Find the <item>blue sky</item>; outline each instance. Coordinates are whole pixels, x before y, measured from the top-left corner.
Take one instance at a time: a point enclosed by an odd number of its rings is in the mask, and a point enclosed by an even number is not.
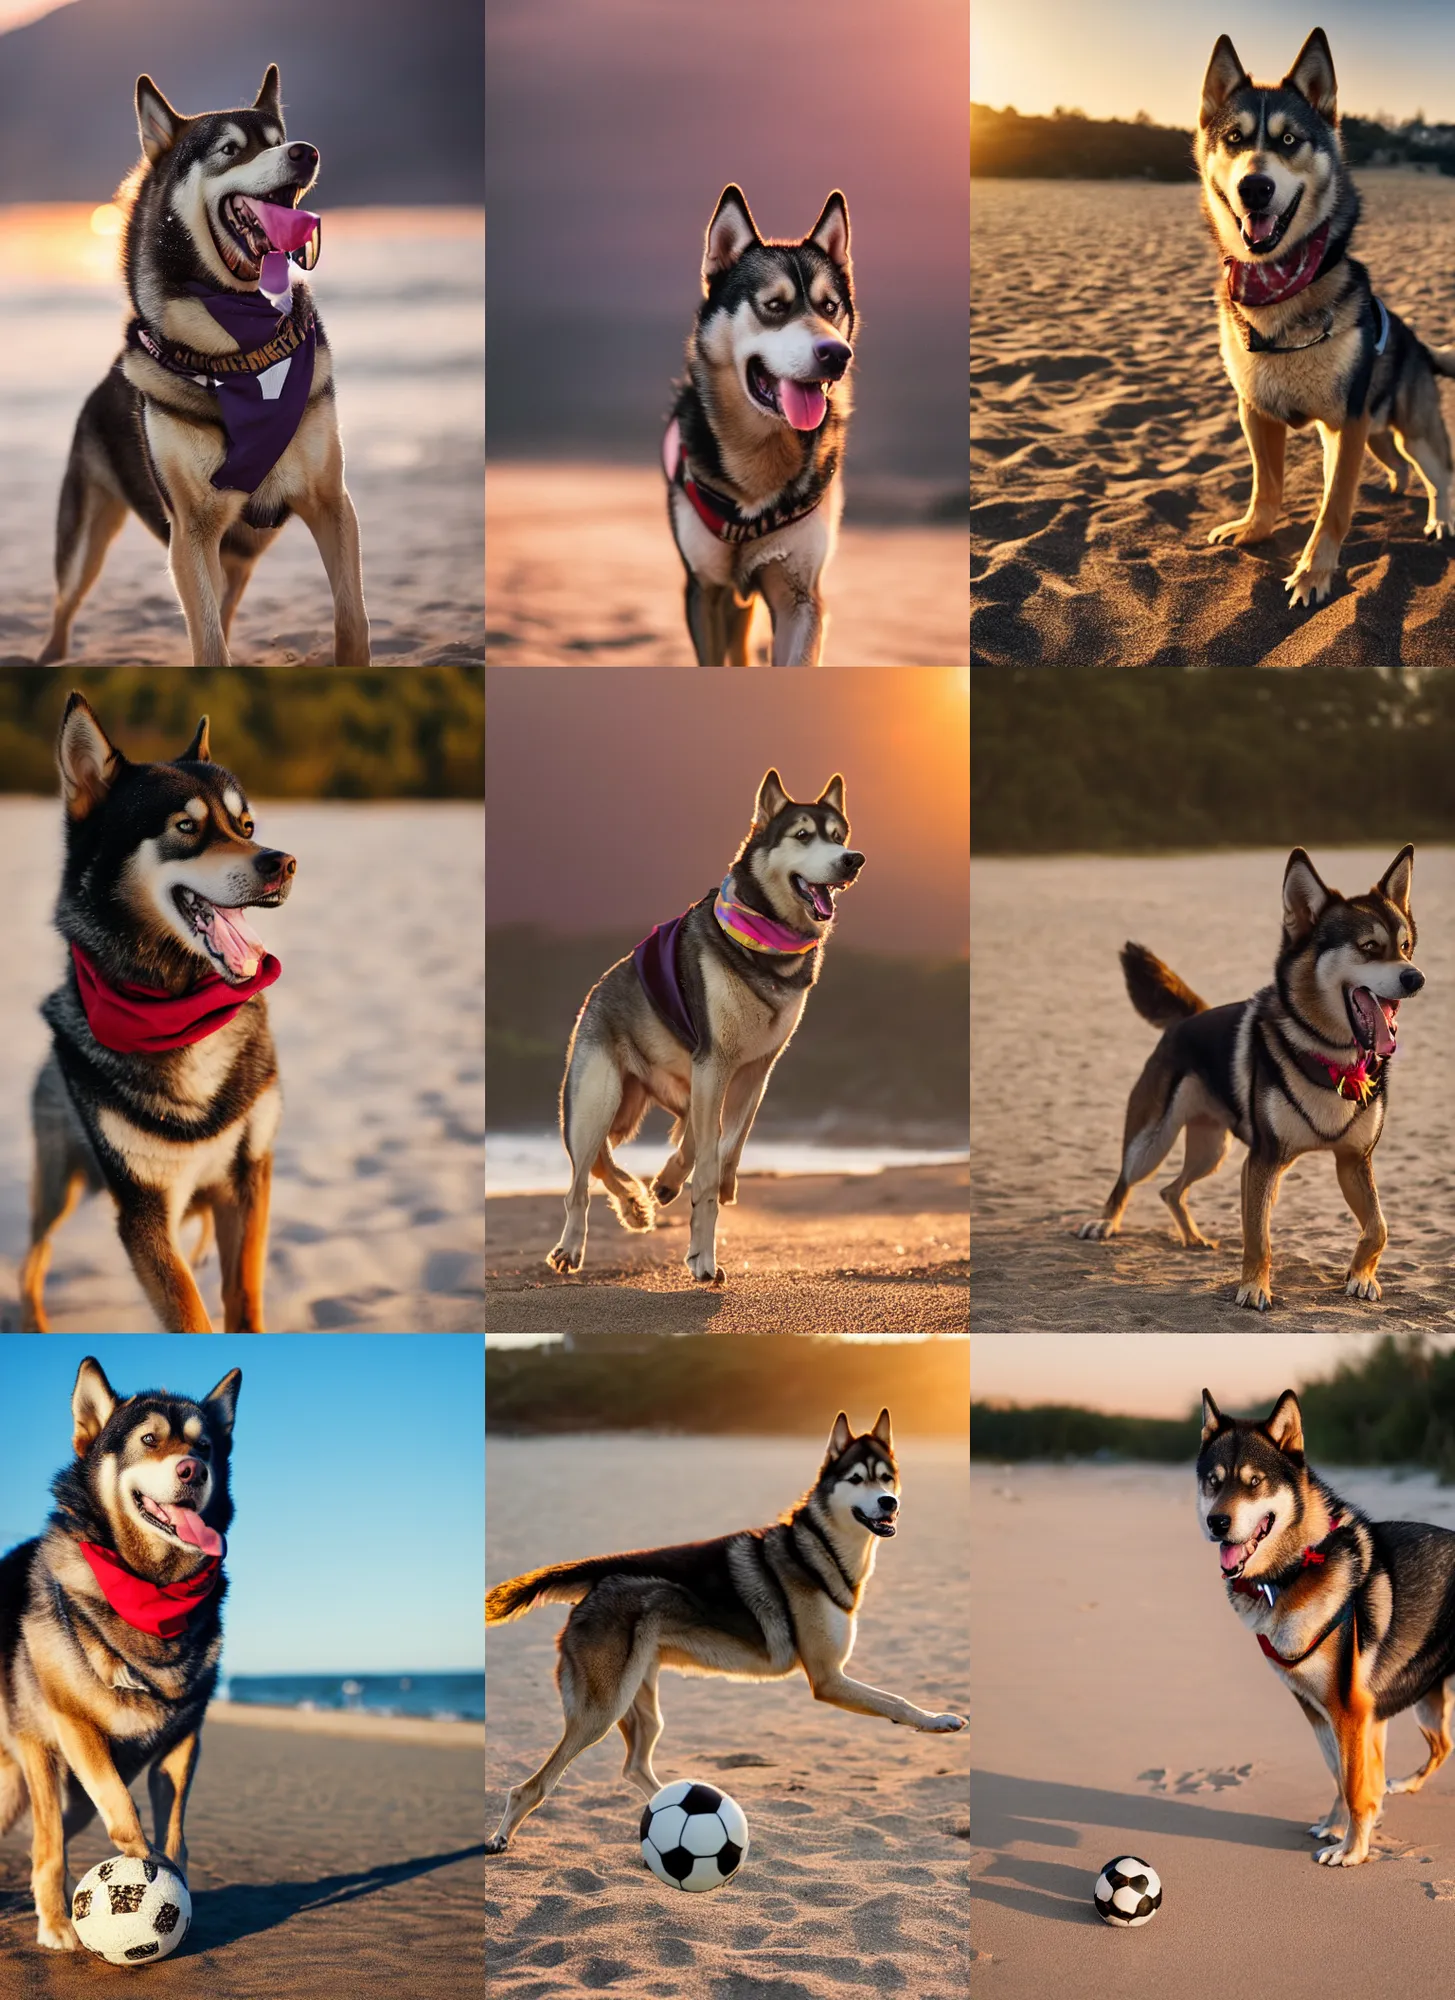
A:
[[[225,1670],[240,1673],[428,1672],[483,1668],[484,1479],[483,1338],[471,1335],[317,1336],[0,1336],[0,1407],[6,1418],[6,1448],[0,1456],[0,1551],[39,1532],[50,1509],[49,1481],[71,1453],[70,1395],[80,1360],[93,1353],[118,1393],[163,1387],[201,1398],[234,1365],[244,1372],[235,1432],[232,1484],[237,1516],[229,1535]]]
[[[1334,59],[1341,109],[1367,115],[1383,110],[1403,119],[1421,111],[1432,120],[1455,122],[1455,19],[1447,0],[1386,0],[1376,7],[1347,0],[1322,0],[1315,10],[1302,0],[1186,0],[1176,6],[1150,0],[976,0],[971,9],[971,96],[978,102],[1044,115],[1059,105],[1080,108],[1093,117],[1129,117],[1142,109],[1159,122],[1190,127],[1195,120],[1203,75],[1218,34],[1228,32],[1249,72],[1260,81],[1277,80],[1288,70],[1306,36],[1317,23],[1326,29]]]

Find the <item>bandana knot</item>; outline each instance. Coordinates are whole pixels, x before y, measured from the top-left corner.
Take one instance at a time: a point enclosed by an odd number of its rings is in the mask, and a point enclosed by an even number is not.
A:
[[[1339,1065],[1320,1058],[1315,1058],[1328,1073],[1336,1093],[1342,1098],[1362,1104],[1367,1103],[1374,1090],[1376,1078],[1370,1071],[1367,1058],[1363,1054],[1355,1065]]]
[[[112,1610],[133,1628],[164,1639],[178,1638],[186,1629],[193,1614],[217,1588],[222,1557],[208,1557],[193,1575],[173,1583],[155,1584],[131,1571],[116,1554],[102,1546],[82,1540],[78,1545]]]
[[[200,1041],[228,1024],[249,1001],[279,978],[282,966],[275,956],[265,953],[254,975],[242,984],[230,983],[208,970],[189,993],[180,995],[130,982],[113,985],[106,981],[95,963],[79,945],[70,945],[78,992],[93,1036],[100,1045],[120,1054],[164,1054]]]
[[[1256,308],[1280,303],[1306,289],[1317,277],[1328,246],[1330,224],[1326,221],[1281,258],[1263,262],[1250,262],[1231,257],[1225,258],[1227,295],[1231,302]]]

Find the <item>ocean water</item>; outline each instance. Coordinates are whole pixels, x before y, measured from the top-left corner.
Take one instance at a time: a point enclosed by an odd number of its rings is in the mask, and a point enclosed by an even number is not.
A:
[[[484,1673],[423,1673],[414,1675],[300,1676],[232,1675],[221,1684],[222,1697],[236,1703],[315,1710],[351,1710],[379,1715],[399,1715],[444,1720],[484,1720]]]
[[[946,1150],[887,1145],[840,1145],[801,1140],[750,1137],[742,1159],[744,1173],[869,1175],[894,1167],[952,1164],[967,1158],[965,1147]],[[553,1131],[487,1133],[486,1138],[486,1195],[565,1194],[569,1181],[569,1164],[558,1134]],[[616,1157],[630,1173],[650,1178],[661,1165],[669,1149],[662,1138],[636,1142],[614,1149]]]

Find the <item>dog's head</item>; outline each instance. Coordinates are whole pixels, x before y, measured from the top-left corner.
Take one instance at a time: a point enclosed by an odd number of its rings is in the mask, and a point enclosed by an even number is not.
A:
[[[1297,847],[1289,857],[1283,885],[1283,940],[1276,973],[1280,993],[1297,1017],[1331,1047],[1354,1047],[1365,1055],[1390,1056],[1395,1050],[1400,1003],[1426,983],[1411,957],[1418,937],[1411,907],[1413,847],[1405,846],[1369,893],[1347,898],[1324,884],[1305,851]]]
[[[1287,253],[1331,217],[1345,194],[1333,64],[1324,30],[1313,30],[1288,75],[1275,87],[1252,82],[1227,35],[1218,38],[1204,82],[1195,146],[1204,189],[1204,208],[1224,256],[1257,264]]]
[[[144,155],[129,189],[132,200],[126,255],[129,276],[145,285],[139,268],[144,254],[157,260],[173,286],[202,274],[229,290],[252,291],[271,243],[253,201],[291,209],[315,180],[321,162],[317,148],[304,141],[288,141],[282,111],[278,67],[270,64],[253,106],[192,116],[177,112],[150,77],[143,74],[136,85],[136,115]],[[145,247],[135,234],[140,223],[149,234]]]
[[[72,1396],[74,1461],[55,1480],[53,1490],[63,1512],[81,1527],[87,1538],[113,1550],[136,1573],[164,1580],[190,1574],[210,1557],[221,1556],[233,1512],[229,1488],[230,1449],[241,1373],[234,1368],[200,1401],[161,1390],[121,1397],[112,1387],[99,1363],[88,1356],[80,1365]]]
[[[824,1461],[813,1496],[831,1524],[847,1541],[894,1537],[897,1527],[900,1488],[889,1413],[885,1408],[868,1434],[854,1435],[845,1413],[839,1413],[828,1440]]]
[[[792,928],[824,932],[833,921],[835,896],[857,879],[866,857],[847,846],[851,830],[846,814],[843,778],[835,774],[814,803],[802,804],[789,798],[775,769],[764,775],[755,803],[753,824],[733,866],[757,885],[773,914]]]
[[[236,986],[254,977],[265,950],[242,916],[243,909],[279,906],[290,892],[296,868],[294,857],[255,842],[252,812],[238,779],[210,759],[207,718],[203,717],[191,742],[171,763],[133,764],[112,744],[83,695],[71,693],[60,729],[57,756],[67,819],[67,865],[57,919],[63,934],[85,948],[108,973],[183,990],[209,969]]]
[[[734,382],[744,405],[767,430],[779,425],[810,434],[822,427],[832,401],[842,415],[849,409],[846,373],[853,356],[854,308],[847,205],[842,194],[834,190],[809,234],[797,243],[762,239],[739,187],[725,188],[707,231],[702,271],[704,292],[694,341],[712,376]]]
[[[1295,1394],[1286,1390],[1266,1419],[1255,1421],[1225,1417],[1207,1390],[1203,1390],[1201,1446],[1196,1468],[1198,1517],[1203,1536],[1219,1546],[1221,1572],[1225,1581],[1276,1573],[1295,1559],[1304,1545],[1303,1526],[1309,1495],[1309,1475],[1304,1456],[1301,1414]]]

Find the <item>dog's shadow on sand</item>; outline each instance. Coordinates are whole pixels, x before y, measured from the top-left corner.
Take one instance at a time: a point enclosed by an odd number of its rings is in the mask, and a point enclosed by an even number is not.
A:
[[[484,1841],[464,1848],[310,1880],[231,1885],[220,1889],[196,1891],[193,1896],[193,1919],[187,1943],[188,1952],[220,1948],[276,1928],[301,1914],[344,1904],[412,1880],[457,1863],[485,1855]]]
[[[1099,1867],[1106,1854],[1082,1855],[1082,1828],[1108,1828],[1125,1837],[1128,1833],[1212,1840],[1246,1848],[1309,1853],[1309,1842],[1288,1819],[1191,1804],[1176,1799],[1021,1778],[1010,1774],[977,1769],[972,1772],[971,1840],[978,1849],[991,1851],[989,1867],[970,1881],[971,1895],[1023,1913],[1080,1925],[1099,1923],[1088,1896],[1092,1864]],[[1019,1843],[1078,1851],[1075,1865],[1009,1853]]]

